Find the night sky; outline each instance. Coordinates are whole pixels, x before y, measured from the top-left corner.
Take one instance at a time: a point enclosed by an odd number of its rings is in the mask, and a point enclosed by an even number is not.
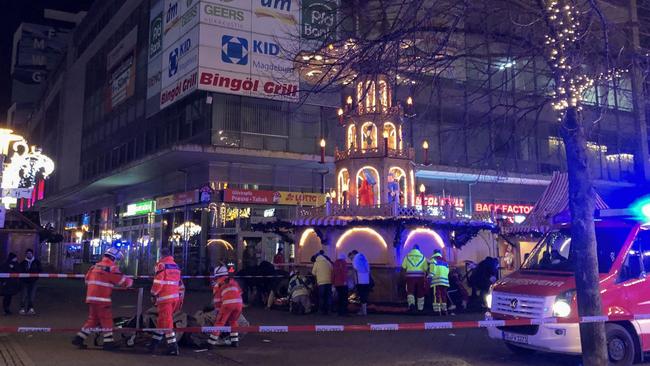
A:
[[[76,12],[80,10],[86,10],[94,0],[0,0],[1,7],[0,16],[0,125],[5,124],[6,112],[10,105],[10,100],[11,86],[10,77],[11,51],[13,39],[13,34],[21,22],[31,22],[38,23],[42,19],[43,9],[47,8],[65,11]]]

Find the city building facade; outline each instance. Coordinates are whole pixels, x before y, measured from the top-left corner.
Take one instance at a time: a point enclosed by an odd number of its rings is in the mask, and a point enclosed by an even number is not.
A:
[[[253,230],[253,224],[293,218],[298,207],[323,205],[327,195],[343,200],[340,178],[336,176],[335,155],[363,149],[364,121],[355,123],[356,132],[338,125],[337,108],[354,92],[344,87],[333,93],[313,93],[285,56],[307,44],[303,40],[316,26],[298,27],[309,20],[304,10],[337,6],[334,0],[304,1],[302,10],[295,1],[244,1],[116,0],[95,2],[82,22],[72,32],[63,61],[48,77],[47,85],[27,124],[27,130],[57,164],[57,169],[45,186],[44,200],[37,202],[43,224],[52,225],[66,237],[63,244],[43,244],[43,256],[60,269],[74,271],[78,263],[91,261],[108,245],[121,242],[128,254],[126,264],[129,273],[149,274],[162,246],[170,245],[188,273],[203,273],[219,261],[251,262],[271,259],[279,247],[286,247],[287,260],[293,259],[294,245],[289,238]],[[548,107],[528,116],[512,116],[497,109],[499,98],[544,98],[550,79],[541,59],[517,60],[499,57],[457,63],[436,82],[415,92],[412,87],[398,86],[390,99],[403,101],[412,96],[413,112],[404,122],[398,140],[388,142],[410,153],[418,168],[411,178],[404,167],[405,202],[441,207],[450,203],[465,215],[498,214],[515,223],[523,220],[550,181],[552,172],[566,170],[566,159],[554,113]],[[635,113],[636,90],[632,79],[593,90],[585,116],[601,122],[588,132],[592,174],[604,198],[639,182],[638,161],[648,161],[647,150],[638,149],[639,113]],[[502,257],[518,243],[499,242],[493,233],[484,233],[453,255],[456,263],[480,260],[487,256]],[[486,88],[485,98],[470,100],[469,92],[492,82],[500,88]],[[626,6],[619,5],[614,14],[628,14]],[[349,13],[347,2],[342,2],[340,15]],[[486,36],[481,42],[504,47]],[[375,178],[388,185],[388,176]],[[374,143],[380,142],[376,129]]]

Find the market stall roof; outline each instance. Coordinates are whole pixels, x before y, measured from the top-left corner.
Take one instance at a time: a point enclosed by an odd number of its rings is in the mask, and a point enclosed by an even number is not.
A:
[[[7,210],[4,224],[4,228],[0,228],[0,231],[5,232],[13,231],[22,232],[37,232],[41,229],[40,224],[40,219],[38,211],[32,211],[20,212],[14,209],[10,210]]]
[[[570,217],[569,210],[569,185],[567,173],[554,172],[551,181],[542,195],[524,222],[518,225],[508,226],[501,227],[502,233],[509,234],[523,234],[537,232],[543,233],[549,230],[554,223],[554,219],[559,218],[566,218]],[[595,210],[610,208],[598,193],[594,191],[595,197]]]
[[[293,220],[291,224],[295,226],[347,226],[352,224],[356,224],[376,222],[403,222],[411,224],[424,223],[451,229],[455,227],[474,227],[489,230],[494,230],[497,226],[491,222],[465,219],[446,219],[438,217],[416,216],[322,216],[320,217],[310,217]]]

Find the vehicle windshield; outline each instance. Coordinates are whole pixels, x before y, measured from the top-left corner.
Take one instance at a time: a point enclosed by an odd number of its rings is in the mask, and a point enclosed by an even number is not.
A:
[[[574,271],[575,256],[580,254],[571,251],[571,243],[570,228],[554,231],[549,233],[538,243],[522,266],[522,269],[532,270]],[[599,273],[608,273],[621,248],[632,228],[628,226],[618,226],[616,227],[596,227],[596,234]]]

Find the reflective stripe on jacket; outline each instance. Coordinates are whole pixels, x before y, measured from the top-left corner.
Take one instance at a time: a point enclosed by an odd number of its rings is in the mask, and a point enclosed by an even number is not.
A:
[[[448,263],[441,259],[433,259],[430,265],[431,286],[442,286],[449,287],[449,268]]]
[[[413,248],[404,258],[402,264],[402,268],[406,270],[407,276],[422,276],[426,274],[428,268],[428,264],[424,256],[419,249]]]
[[[242,291],[236,280],[226,277],[219,277],[213,287],[213,301],[216,308],[220,307],[223,305],[243,303],[241,295]]]
[[[173,256],[166,256],[159,261],[156,265],[156,272],[154,278],[153,285],[151,289],[151,294],[156,297],[157,303],[165,303],[177,301],[180,297],[179,292],[181,277],[181,272],[179,267],[174,261]]]
[[[85,277],[85,282],[87,286],[86,303],[91,303],[102,304],[111,303],[112,292],[114,287],[130,287],[133,282],[131,278],[121,273],[113,261],[104,256],[102,260],[90,268]]]

